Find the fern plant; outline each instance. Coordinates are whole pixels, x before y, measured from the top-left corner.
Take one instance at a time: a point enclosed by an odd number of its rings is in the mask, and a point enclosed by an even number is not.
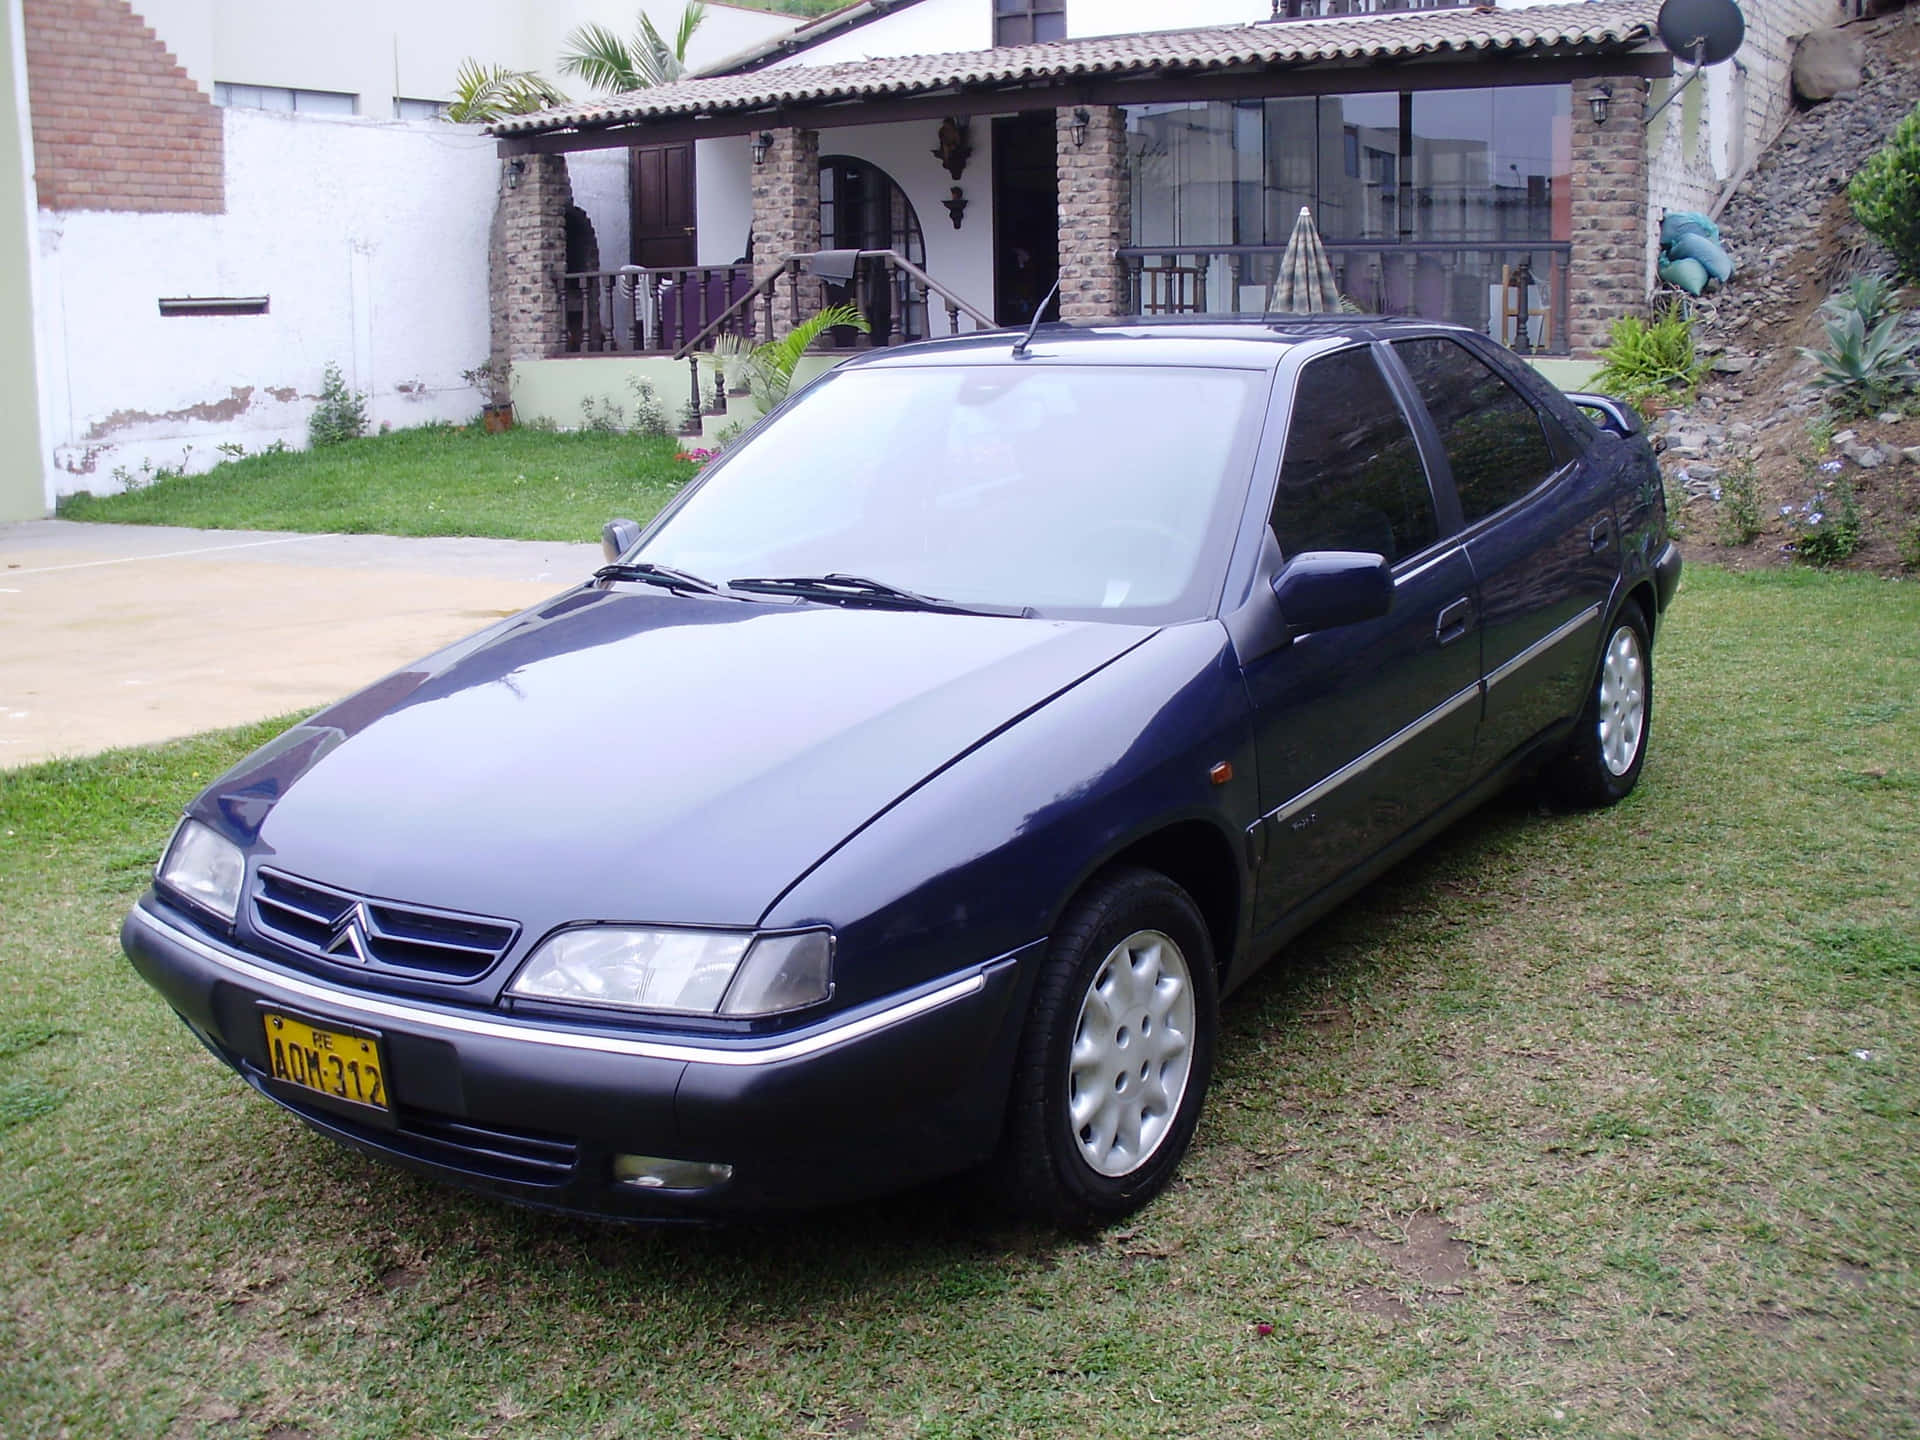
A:
[[[764,414],[779,405],[790,392],[799,361],[826,330],[848,326],[867,334],[871,325],[859,309],[852,305],[837,305],[821,310],[781,338],[748,348],[737,336],[723,335],[716,338],[713,354],[722,361],[739,363],[746,375],[751,393]]]
[[[1800,347],[1800,353],[1818,364],[1813,382],[1827,391],[1831,402],[1844,413],[1870,415],[1893,405],[1920,382],[1920,372],[1911,359],[1920,341],[1898,335],[1898,313],[1887,312],[1869,331],[1859,310],[1848,308],[1827,322],[1825,348]]]
[[[1689,403],[1706,368],[1695,352],[1691,319],[1677,306],[1669,306],[1650,322],[1634,316],[1622,317],[1613,324],[1608,344],[1601,350],[1602,367],[1595,378],[1595,384],[1643,409],[1655,410],[1665,405]]]

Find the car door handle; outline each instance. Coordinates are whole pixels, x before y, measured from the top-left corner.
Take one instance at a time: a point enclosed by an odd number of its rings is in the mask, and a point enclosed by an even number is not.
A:
[[[1437,617],[1435,631],[1436,639],[1442,647],[1462,637],[1470,630],[1472,615],[1472,605],[1470,599],[1462,597],[1442,608]]]
[[[1613,528],[1611,520],[1602,520],[1594,525],[1589,531],[1590,548],[1593,553],[1598,553],[1606,549],[1611,542],[1613,533]]]

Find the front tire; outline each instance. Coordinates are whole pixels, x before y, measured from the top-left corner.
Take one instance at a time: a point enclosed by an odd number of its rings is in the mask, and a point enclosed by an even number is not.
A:
[[[1583,808],[1597,808],[1613,805],[1634,789],[1644,764],[1650,736],[1653,695],[1651,637],[1645,617],[1637,602],[1627,601],[1615,617],[1588,700],[1554,778],[1556,791],[1564,802]]]
[[[1192,1139],[1209,1082],[1217,1021],[1217,982],[1211,941],[1199,909],[1183,889],[1158,872],[1125,867],[1098,878],[1070,908],[1050,945],[1018,1056],[996,1177],[1003,1200],[1020,1213],[1073,1229],[1110,1222],[1134,1211],[1165,1187]]]

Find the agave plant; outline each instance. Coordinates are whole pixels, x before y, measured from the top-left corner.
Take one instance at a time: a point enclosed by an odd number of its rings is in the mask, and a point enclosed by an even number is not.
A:
[[[568,102],[565,94],[536,72],[499,66],[483,66],[474,58],[462,60],[457,72],[453,98],[445,113],[447,120],[459,123],[489,123],[505,116],[530,113]]]
[[[1847,289],[1828,298],[1819,308],[1833,319],[1842,319],[1850,311],[1858,314],[1864,331],[1871,333],[1882,320],[1897,309],[1897,288],[1889,278],[1879,275],[1862,275],[1853,277]]]
[[[686,54],[693,35],[705,18],[705,5],[699,0],[692,0],[684,7],[671,46],[643,10],[638,17],[638,30],[630,42],[603,25],[594,22],[575,28],[567,37],[559,63],[562,72],[578,77],[597,90],[610,93],[627,92],[669,83],[686,74]]]
[[[1800,348],[1800,352],[1820,366],[1813,381],[1828,391],[1841,409],[1868,415],[1886,408],[1920,383],[1920,372],[1911,360],[1920,340],[1898,336],[1899,315],[1889,312],[1869,331],[1858,309],[1847,309],[1826,324],[1826,349]]]
[[[747,379],[750,391],[764,414],[782,402],[790,391],[799,361],[826,330],[847,326],[866,334],[871,331],[868,320],[856,306],[839,304],[817,312],[782,338],[750,347],[736,335],[716,336],[713,355],[731,371],[737,362]]]

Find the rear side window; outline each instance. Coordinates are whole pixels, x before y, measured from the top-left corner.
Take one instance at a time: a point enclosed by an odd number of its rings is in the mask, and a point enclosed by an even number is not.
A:
[[[1284,554],[1313,550],[1349,550],[1378,553],[1393,561],[1428,547],[1438,536],[1437,519],[1429,483],[1411,431],[1369,349],[1357,347],[1309,362],[1300,373],[1271,523]]]
[[[1436,337],[1393,342],[1393,350],[1408,372],[1441,435],[1466,523],[1471,523],[1515,501],[1543,482],[1558,466],[1536,410],[1505,378],[1455,340]]]

